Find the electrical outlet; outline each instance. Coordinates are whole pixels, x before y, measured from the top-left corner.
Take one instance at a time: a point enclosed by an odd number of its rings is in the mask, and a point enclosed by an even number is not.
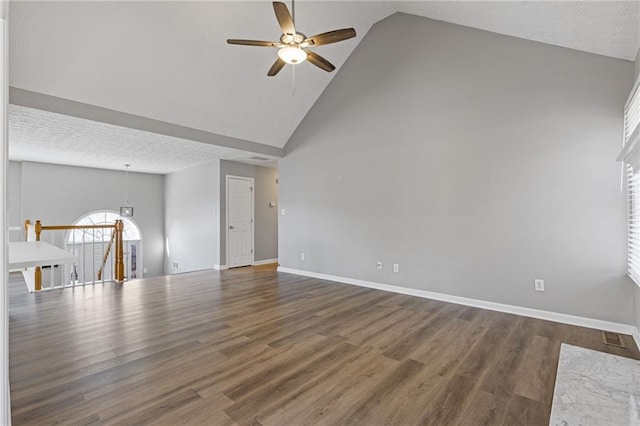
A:
[[[305,256],[304,252],[301,252],[300,256],[300,260],[305,260]]]
[[[282,208],[284,209],[281,209],[281,215],[284,216],[286,215],[286,209]]]
[[[377,268],[378,270],[382,270],[383,268],[383,262],[379,261],[378,263],[377,261]]]
[[[393,271],[394,273],[398,273],[399,271],[399,264],[393,264]]]
[[[534,282],[534,287],[535,291],[538,291],[543,292],[544,290],[544,280],[540,279],[535,279]]]
[[[147,268],[143,268],[143,272],[144,274],[148,273],[148,269]]]

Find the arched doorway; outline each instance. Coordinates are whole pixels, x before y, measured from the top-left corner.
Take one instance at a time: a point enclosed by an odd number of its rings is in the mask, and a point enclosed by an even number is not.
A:
[[[86,282],[94,280],[96,275],[92,272],[100,269],[104,264],[103,281],[109,281],[113,279],[113,258],[115,250],[107,250],[112,237],[112,229],[76,229],[68,232],[65,240],[67,248],[78,257],[78,263],[82,264],[81,269],[75,264],[71,272],[71,277]],[[120,216],[119,212],[108,210],[100,210],[87,213],[73,223],[78,226],[114,224],[116,220],[122,220],[124,227],[123,233],[125,272],[126,279],[141,278],[143,269],[142,250],[142,235],[139,227],[131,218]],[[85,271],[85,277],[77,277],[78,270]]]

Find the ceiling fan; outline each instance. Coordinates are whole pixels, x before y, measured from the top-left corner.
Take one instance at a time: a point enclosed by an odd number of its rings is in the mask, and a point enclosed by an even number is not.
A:
[[[227,44],[268,47],[278,47],[278,58],[269,70],[267,76],[275,76],[287,64],[299,64],[306,60],[325,71],[331,72],[336,68],[329,61],[309,49],[310,47],[335,43],[355,37],[357,32],[352,28],[347,28],[327,32],[310,37],[296,31],[293,18],[285,3],[279,2],[273,2],[273,6],[276,17],[283,33],[279,42],[235,39],[228,39]],[[295,15],[295,6],[292,0],[292,9]]]

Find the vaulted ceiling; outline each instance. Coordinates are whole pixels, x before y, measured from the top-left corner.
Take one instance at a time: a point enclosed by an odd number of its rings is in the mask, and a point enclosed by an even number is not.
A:
[[[633,60],[640,45],[640,2],[631,1],[581,2],[546,2],[524,1],[503,2],[353,1],[301,1],[296,2],[296,27],[308,36],[337,28],[354,27],[358,34],[356,38],[336,44],[319,47],[315,50],[335,64],[338,70],[330,74],[305,63],[294,68],[289,66],[273,79],[265,75],[276,57],[276,49],[226,45],[226,38],[277,40],[280,34],[270,1],[150,2],[101,2],[89,1],[67,2],[12,2],[10,12],[10,86],[190,128],[279,148],[283,146],[330,81],[372,26],[380,20],[398,11],[627,60]],[[22,142],[30,141],[28,123],[22,123]],[[33,114],[13,114],[27,121]],[[412,46],[397,46],[410,54]]]
[[[282,147],[333,76],[306,63],[296,68],[295,83],[290,66],[273,79],[265,75],[277,56],[276,49],[227,45],[226,38],[277,40],[281,34],[270,1],[250,2],[55,2],[15,2],[10,10],[11,28],[10,85],[16,87],[233,137],[278,147]],[[354,27],[360,35],[355,39],[315,49],[339,68],[372,25],[395,11],[389,4],[373,2],[301,2],[296,5],[296,23],[300,31],[311,35],[338,28]]]

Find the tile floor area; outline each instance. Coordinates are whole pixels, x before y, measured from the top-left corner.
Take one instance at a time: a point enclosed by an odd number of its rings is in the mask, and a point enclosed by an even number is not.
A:
[[[640,425],[640,361],[595,351],[566,344],[562,344],[561,348],[552,407],[550,425],[558,426],[583,425],[615,426],[626,425]]]

